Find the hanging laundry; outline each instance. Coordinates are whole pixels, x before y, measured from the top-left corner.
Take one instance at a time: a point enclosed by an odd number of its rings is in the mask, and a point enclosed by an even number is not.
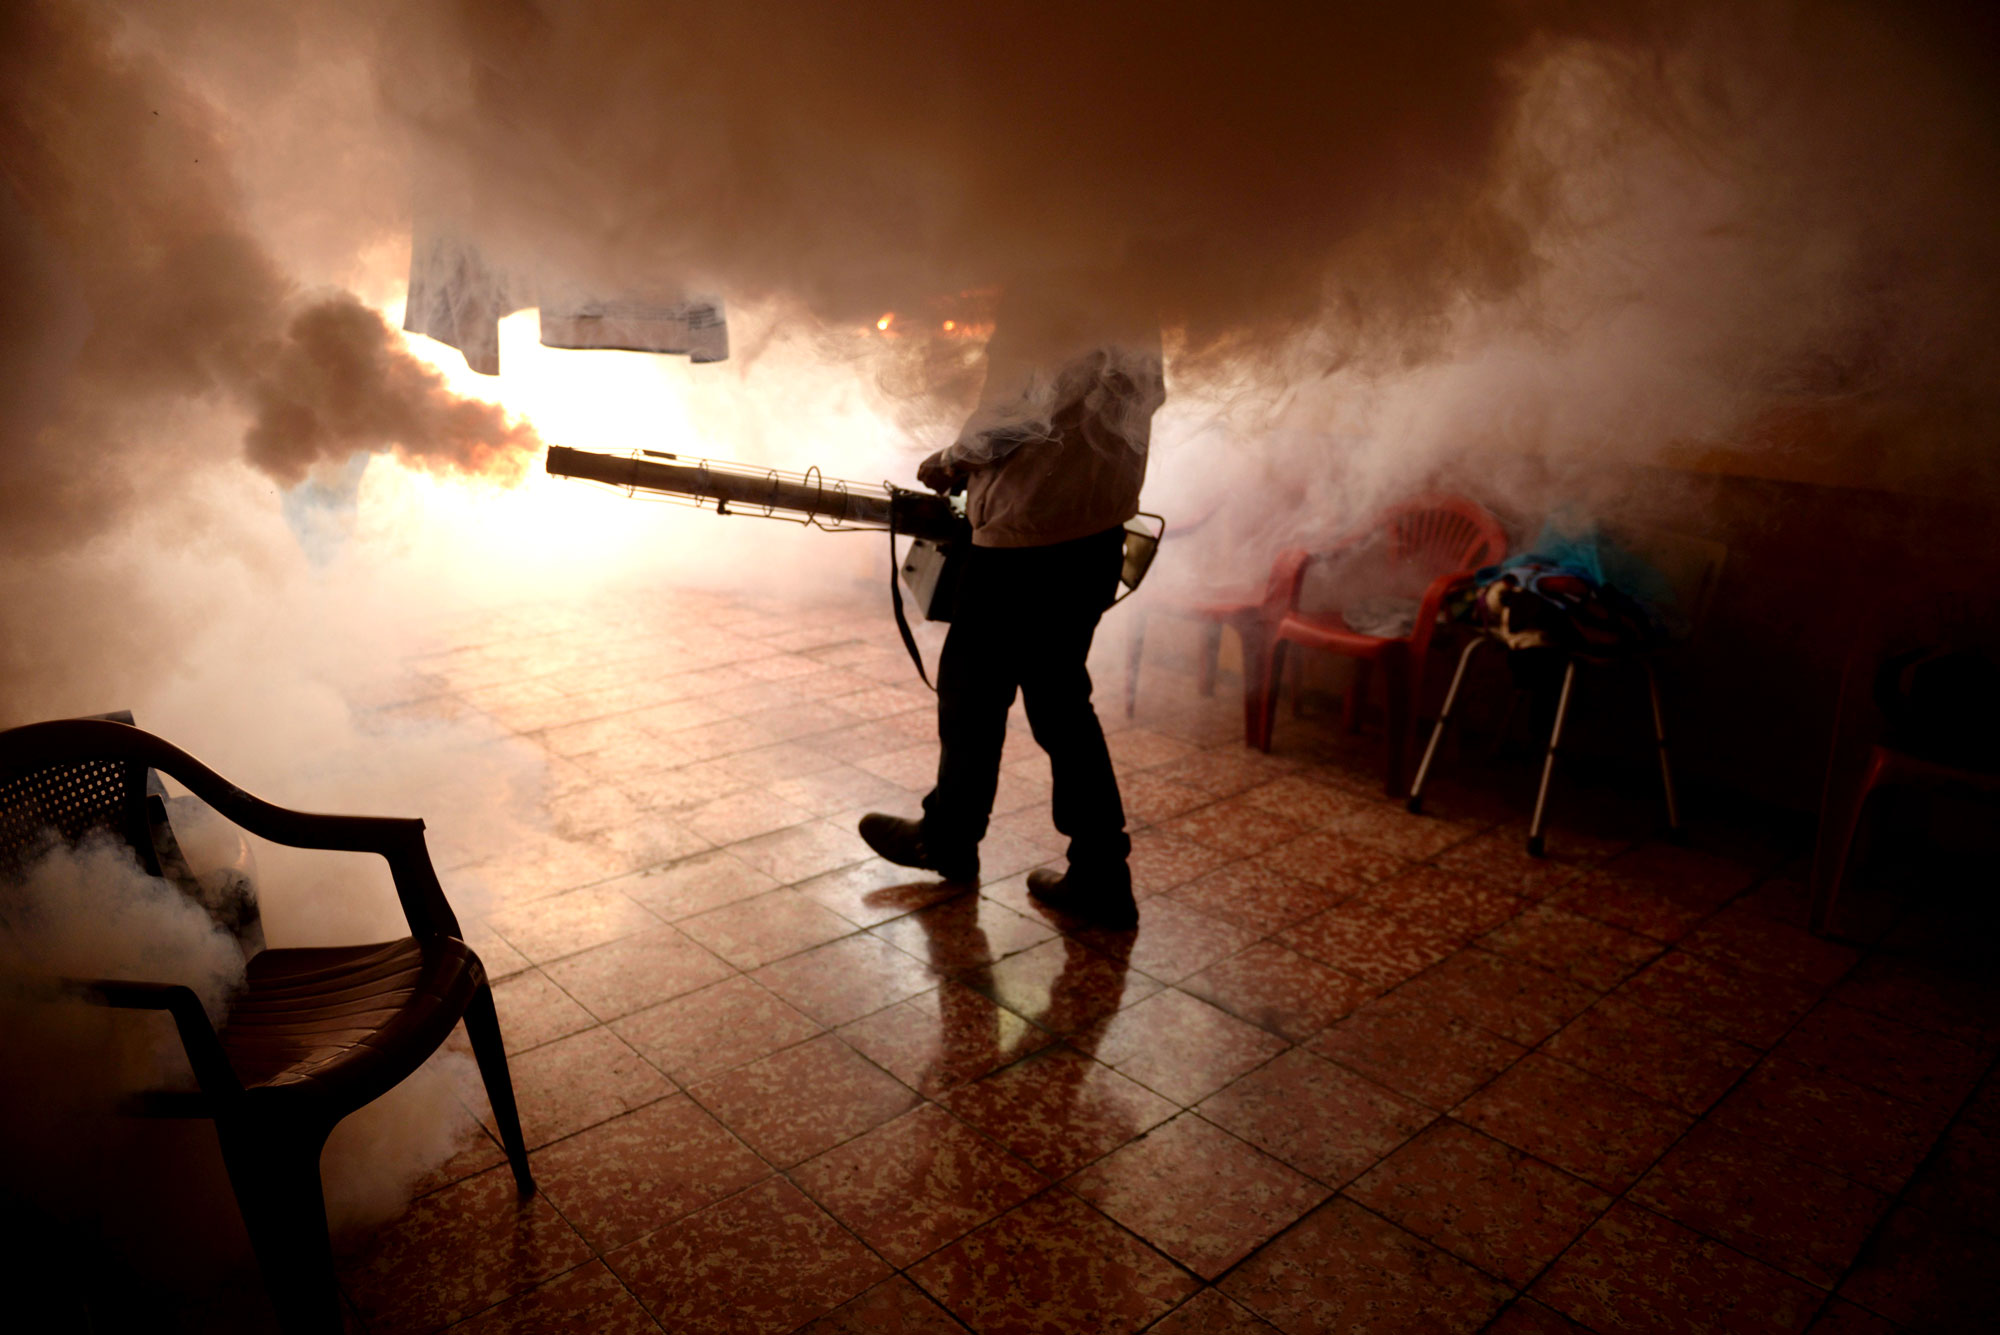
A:
[[[728,355],[726,319],[719,299],[664,301],[630,298],[587,300],[556,306],[545,300],[540,307],[540,343],[551,348],[640,351],[684,355],[696,364],[723,361]]]
[[[420,226],[413,237],[409,285],[403,328],[460,350],[471,370],[491,376],[500,373],[498,322],[512,312],[532,306],[540,309],[541,343],[551,348],[640,351],[686,356],[695,363],[719,362],[729,356],[725,309],[719,298],[653,293],[602,294],[584,291],[554,275],[510,272],[491,263],[474,243],[443,229]]]

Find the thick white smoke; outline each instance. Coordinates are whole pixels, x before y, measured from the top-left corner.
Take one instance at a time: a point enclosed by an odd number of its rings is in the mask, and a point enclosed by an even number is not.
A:
[[[1258,573],[1273,547],[1327,533],[1399,492],[1447,481],[1531,516],[1552,498],[1618,494],[1638,464],[1991,501],[1997,315],[1995,21],[1982,5],[1805,0],[1689,4],[1463,0],[1444,5],[1151,3],[837,6],[349,0],[25,0],[0,17],[0,725],[121,707],[276,802],[427,816],[455,896],[478,892],[457,870],[546,820],[543,757],[492,737],[479,720],[381,714],[415,655],[447,648],[481,608],[530,597],[579,601],[614,580],[881,578],[863,541],[659,511],[533,475],[538,434],[583,447],[646,445],[900,481],[978,395],[977,342],[942,326],[981,323],[996,292],[1056,291],[1104,330],[1163,329],[1171,396],[1156,425],[1151,505],[1180,525],[1224,503],[1204,532],[1214,573]],[[544,265],[609,288],[658,280],[722,293],[741,320],[724,366],[665,365],[614,386],[622,354],[509,354],[495,403],[393,329],[417,209],[459,219],[500,262]],[[397,930],[382,878],[271,857],[273,939],[295,944]],[[1059,321],[1015,309],[1015,327],[1056,340]],[[439,1121],[406,1117],[421,1159]],[[409,1162],[370,1132],[378,1160]]]

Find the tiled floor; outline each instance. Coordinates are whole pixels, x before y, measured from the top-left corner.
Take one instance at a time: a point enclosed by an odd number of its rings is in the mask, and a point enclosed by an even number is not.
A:
[[[1691,850],[1619,835],[1652,814],[1615,799],[1609,826],[1562,808],[1546,862],[1524,856],[1514,793],[1444,788],[1422,818],[1382,800],[1366,748],[1287,718],[1276,755],[1244,750],[1229,699],[1201,700],[1170,663],[1148,663],[1136,721],[1118,717],[1117,622],[1105,632],[1107,724],[1131,809],[1143,925],[1125,938],[1049,919],[1024,895],[1024,873],[1062,851],[1046,816],[1047,762],[1017,727],[979,891],[956,892],[870,858],[853,825],[871,807],[912,814],[935,761],[931,709],[879,607],[818,610],[692,594],[495,615],[460,629],[455,647],[417,663],[385,720],[447,716],[544,749],[554,784],[544,834],[515,848],[437,848],[448,888],[488,905],[471,932],[493,976],[541,1194],[519,1202],[493,1144],[477,1145],[342,1263],[357,1329],[495,1332],[1736,1331],[1971,1329],[2000,1297],[1990,1276],[2000,1152],[2000,1000],[1979,974],[1879,947],[1865,954],[1804,933],[1797,850],[1759,830],[1702,830]]]

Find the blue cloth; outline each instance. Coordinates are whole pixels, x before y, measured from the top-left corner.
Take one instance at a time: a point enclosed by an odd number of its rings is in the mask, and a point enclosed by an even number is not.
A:
[[[1591,658],[1610,658],[1644,650],[1667,638],[1675,619],[1671,584],[1652,566],[1603,536],[1596,522],[1560,510],[1549,517],[1531,547],[1477,573],[1475,591],[1465,611],[1471,619],[1515,649],[1556,649]]]
[[[1490,572],[1523,565],[1552,567],[1576,573],[1602,588],[1615,589],[1642,605],[1652,620],[1664,630],[1678,622],[1675,592],[1666,577],[1649,563],[1605,536],[1595,520],[1582,518],[1565,508],[1551,513],[1527,551],[1510,555]],[[1481,571],[1481,584],[1490,578],[1488,571]]]

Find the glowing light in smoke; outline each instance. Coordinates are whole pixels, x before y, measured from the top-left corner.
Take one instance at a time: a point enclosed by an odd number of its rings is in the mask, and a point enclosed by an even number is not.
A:
[[[883,314],[875,323],[875,326],[878,331],[887,332],[892,324],[894,316],[892,312]]]
[[[656,507],[631,504],[600,488],[549,477],[537,458],[517,486],[500,487],[424,478],[378,458],[368,469],[361,496],[363,530],[400,535],[399,541],[454,548],[467,565],[509,570],[519,580],[523,563],[541,565],[546,576],[633,565],[668,542],[696,539],[682,526],[664,523]],[[470,371],[459,351],[421,336],[405,335],[408,350],[440,373],[454,392],[498,404],[513,416],[531,423],[545,441],[605,452],[642,448],[702,455],[728,453],[700,436],[686,409],[689,366],[684,359],[623,352],[555,350],[540,345],[538,314],[531,310],[508,316],[500,325],[502,375],[492,378]],[[401,323],[400,302],[383,312],[396,327]]]
[[[405,336],[412,353],[441,372],[453,392],[497,403],[510,413],[531,423],[546,441],[595,450],[656,449],[677,452],[714,453],[714,447],[698,441],[683,402],[691,369],[685,359],[612,351],[581,352],[546,348],[540,344],[538,314],[525,310],[505,318],[500,327],[503,375],[488,378],[469,370],[458,351],[420,336]],[[390,310],[389,317],[400,323],[398,311]]]
[[[459,351],[419,336],[406,336],[408,350],[440,373],[454,392],[499,404],[553,444],[610,452],[641,448],[783,468],[819,467],[830,476],[904,479],[938,442],[911,435],[869,375],[844,358],[828,358],[813,336],[777,334],[756,361],[694,366],[684,358],[627,352],[558,350],[541,346],[537,313],[527,310],[501,321],[501,376],[484,377],[468,370]],[[439,551],[438,565],[484,573],[487,581],[564,597],[572,586],[622,571],[653,570],[669,581],[741,580],[754,570],[764,586],[875,577],[879,545],[762,520],[726,520],[674,506],[636,502],[604,487],[548,476],[538,458],[517,485],[424,476],[379,457],[365,471],[357,520],[363,540]],[[744,309],[745,338],[755,342],[764,314]],[[400,302],[389,301],[383,315],[400,327]]]

